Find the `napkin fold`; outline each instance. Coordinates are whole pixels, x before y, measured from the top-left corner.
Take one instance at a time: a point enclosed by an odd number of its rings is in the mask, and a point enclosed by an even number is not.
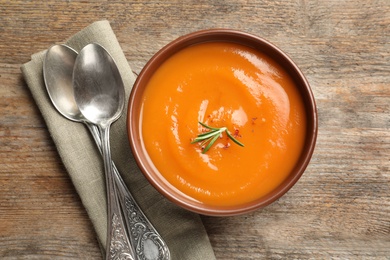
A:
[[[43,77],[43,61],[46,50],[32,55],[31,61],[22,65],[21,69],[25,80],[42,114],[59,154],[68,173],[92,222],[100,244],[104,252],[106,243],[107,221],[105,182],[103,161],[89,132],[83,124],[70,121],[66,119],[56,111],[50,100],[45,87]],[[148,218],[165,240],[170,250],[172,259],[184,260],[199,259],[204,260],[215,259],[214,253],[199,215],[192,213],[177,206],[167,200],[156,191],[148,182],[140,171],[133,157],[128,141],[126,127],[126,121],[127,103],[123,114],[120,119],[113,124],[110,133],[111,149],[112,157],[128,188]],[[64,43],[79,52],[86,45],[90,43],[98,43],[105,47],[113,57],[117,64],[125,85],[126,99],[129,97],[135,78],[123,52],[108,21],[103,20],[93,23],[68,39]]]

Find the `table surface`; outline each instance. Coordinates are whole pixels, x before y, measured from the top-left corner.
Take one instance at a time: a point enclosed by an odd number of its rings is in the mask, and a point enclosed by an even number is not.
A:
[[[0,259],[49,259],[62,258],[97,259],[101,257],[92,226],[58,155],[47,128],[21,74],[20,66],[30,60],[30,55],[62,41],[94,21],[105,19],[109,20],[131,66],[138,73],[156,51],[177,37],[196,30],[216,27],[242,30],[265,38],[284,50],[299,66],[310,83],[317,102],[319,117],[319,131],[317,145],[311,163],[298,183],[283,197],[268,207],[247,215],[226,218],[202,217],[217,259],[339,259],[390,259],[390,253],[390,54],[390,2],[386,0],[273,1],[216,0],[158,1],[154,0],[108,1],[14,1],[0,0],[0,116]]]

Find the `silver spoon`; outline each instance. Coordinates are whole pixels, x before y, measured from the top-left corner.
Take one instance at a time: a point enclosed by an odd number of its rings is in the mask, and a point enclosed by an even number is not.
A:
[[[107,230],[106,259],[115,259],[119,257],[132,257],[133,253],[125,229],[124,221],[118,200],[117,189],[113,180],[114,175],[111,160],[111,153],[110,149],[109,136],[111,124],[117,120],[122,113],[124,105],[124,86],[119,72],[113,60],[106,50],[99,45],[95,44],[89,44],[82,49],[75,62],[73,73],[73,84],[75,101],[81,112],[88,121],[99,128],[101,139],[107,190]]]
[[[45,84],[52,103],[63,116],[72,121],[84,123],[91,133],[99,149],[101,149],[101,143],[97,127],[87,121],[81,113],[75,101],[72,83],[72,76],[74,64],[77,56],[77,52],[69,47],[64,45],[53,45],[47,52],[44,60],[44,64],[43,68]],[[130,236],[130,241],[138,259],[170,259],[170,254],[166,244],[153,226],[143,213],[127,188],[114,164],[114,180],[119,191],[119,198],[122,206],[122,210],[125,212],[127,229]]]

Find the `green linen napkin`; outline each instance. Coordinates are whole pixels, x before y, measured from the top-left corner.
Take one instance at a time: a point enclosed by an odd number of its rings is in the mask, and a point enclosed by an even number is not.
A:
[[[42,68],[45,51],[32,55],[32,59],[21,67],[24,78],[44,118],[59,154],[83,203],[96,231],[99,243],[105,248],[106,242],[106,199],[103,161],[85,125],[67,120],[56,111],[49,98],[44,85]],[[206,232],[199,215],[190,212],[178,207],[161,196],[148,182],[138,168],[131,152],[127,138],[126,121],[127,103],[123,114],[119,120],[112,125],[110,138],[112,157],[127,186],[146,215],[167,243],[171,253],[172,259],[184,260],[195,259],[207,260],[215,257]],[[65,43],[79,52],[83,46],[93,42],[101,44],[110,52],[117,64],[125,84],[126,98],[129,97],[135,78],[112,29],[108,21],[98,21],[85,28],[68,39]]]

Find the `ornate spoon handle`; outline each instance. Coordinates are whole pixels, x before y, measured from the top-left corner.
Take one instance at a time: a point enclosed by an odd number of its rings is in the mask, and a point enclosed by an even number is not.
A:
[[[121,259],[134,260],[134,254],[129,237],[130,234],[126,233],[123,215],[124,215],[119,202],[118,195],[118,189],[114,181],[115,177],[111,156],[109,144],[109,136],[110,124],[99,125],[101,136],[102,151],[104,163],[106,179],[107,195],[107,233],[106,260],[114,260]]]
[[[114,163],[113,163],[114,181],[117,188],[118,194],[117,194],[125,220],[130,241],[131,244],[137,259],[142,260],[156,259],[157,260],[170,260],[170,252],[165,242],[151,223],[144,214],[127,188]],[[92,135],[101,152],[101,143],[99,131],[94,125],[86,123],[86,124]]]

